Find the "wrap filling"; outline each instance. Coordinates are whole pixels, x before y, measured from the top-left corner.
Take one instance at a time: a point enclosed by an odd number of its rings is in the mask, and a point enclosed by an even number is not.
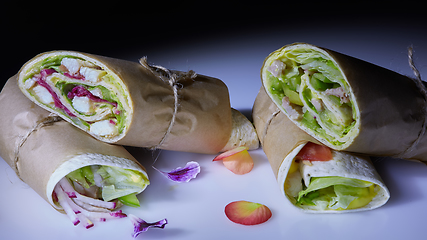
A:
[[[380,190],[380,186],[371,182],[352,178],[337,176],[331,176],[326,172],[325,176],[311,176],[312,173],[322,171],[338,161],[345,161],[346,153],[333,151],[328,147],[311,143],[307,143],[301,150],[293,160],[289,169],[284,186],[285,193],[292,202],[297,206],[304,209],[317,210],[323,211],[332,210],[338,211],[362,208],[370,203]]]
[[[321,52],[310,48],[301,48],[291,48],[282,50],[275,53],[267,59],[263,71],[263,75],[266,82],[266,89],[280,107],[286,112],[288,117],[316,135],[324,139],[333,145],[342,145],[348,140],[357,121],[357,115],[354,104],[354,98],[347,83],[337,65],[327,56]]]
[[[87,229],[93,226],[92,221],[105,221],[106,219],[126,217],[126,215],[120,211],[113,211],[124,204],[133,207],[139,207],[140,205],[136,195],[144,190],[149,183],[148,177],[139,172],[134,170],[117,167],[100,165],[93,165],[80,168],[68,174],[59,181],[54,189],[53,196],[54,203],[62,207],[75,226],[82,221]]]
[[[54,110],[60,114],[71,120],[77,125],[97,136],[111,138],[116,137],[124,131],[126,122],[127,115],[126,111],[127,107],[126,94],[122,87],[118,84],[113,75],[107,70],[91,62],[75,56],[60,55],[56,56],[51,56],[35,64],[25,73],[24,82],[25,89],[40,103]]]

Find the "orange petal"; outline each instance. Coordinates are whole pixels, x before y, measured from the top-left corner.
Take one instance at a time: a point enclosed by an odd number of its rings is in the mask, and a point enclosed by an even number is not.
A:
[[[233,222],[244,225],[255,225],[260,224],[265,222],[271,218],[272,214],[269,208],[263,204],[246,201],[236,201],[228,204],[225,208],[225,213],[228,218]]]
[[[236,174],[241,175],[248,173],[253,169],[254,163],[252,158],[246,149],[230,156],[224,158],[223,161],[224,166],[231,171]]]
[[[241,152],[245,150],[248,150],[248,147],[242,146],[241,146],[225,152],[217,156],[212,160],[215,161],[221,160],[227,157],[229,157],[237,153]]]

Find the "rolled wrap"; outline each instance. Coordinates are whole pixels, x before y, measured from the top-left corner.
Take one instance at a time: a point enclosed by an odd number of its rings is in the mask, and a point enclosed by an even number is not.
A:
[[[316,213],[337,213],[361,211],[375,209],[385,204],[390,197],[390,193],[368,158],[349,153],[332,151],[333,159],[325,162],[317,161],[312,161],[310,166],[300,163],[301,175],[304,182],[309,182],[311,178],[318,177],[331,177],[335,176],[360,180],[369,182],[375,184],[376,194],[374,198],[365,206],[347,210],[329,209],[321,210],[308,206],[303,206],[296,204],[295,196],[292,196],[289,189],[295,188],[289,179],[291,166],[296,156],[303,147],[309,142],[322,144],[300,129],[287,118],[276,106],[268,96],[262,87],[253,106],[253,118],[256,130],[259,136],[263,150],[267,157],[278,182],[280,190],[289,202],[294,206],[303,212]]]
[[[233,131],[233,123],[227,87],[221,80],[214,78],[196,74],[192,71],[186,72],[174,71],[158,66],[150,66],[143,57],[139,63],[73,51],[53,51],[39,54],[29,61],[20,69],[18,82],[20,89],[31,100],[43,108],[59,115],[69,122],[102,141],[121,145],[203,153],[215,153],[228,150],[236,145],[247,145],[251,149],[259,147],[254,129],[248,140],[237,141],[241,136],[231,136],[242,131]],[[50,95],[57,95],[51,99]]]
[[[283,47],[271,53],[265,60],[261,70],[262,83],[270,97],[281,111],[289,117],[292,122],[322,143],[335,150],[343,150],[373,155],[398,157],[423,161],[427,161],[427,137],[424,133],[426,121],[426,100],[419,86],[413,79],[364,61],[327,49],[304,43],[294,43]]]
[[[62,211],[62,207],[53,203],[52,194],[55,186],[64,176],[77,169],[91,165],[104,165],[134,170],[139,172],[148,179],[145,168],[122,146],[112,145],[99,141],[86,134],[60,118],[38,107],[24,96],[19,89],[17,83],[17,75],[7,81],[0,94],[0,109],[3,114],[0,117],[1,122],[0,129],[0,155],[15,171],[19,178],[27,184],[58,211]]]

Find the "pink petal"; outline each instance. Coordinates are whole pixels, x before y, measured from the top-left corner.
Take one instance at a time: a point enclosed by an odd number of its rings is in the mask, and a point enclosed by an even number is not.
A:
[[[236,201],[230,203],[226,206],[224,211],[227,217],[232,221],[239,224],[246,225],[255,225],[260,224],[265,222],[271,218],[272,214],[269,208],[263,204],[246,201]]]

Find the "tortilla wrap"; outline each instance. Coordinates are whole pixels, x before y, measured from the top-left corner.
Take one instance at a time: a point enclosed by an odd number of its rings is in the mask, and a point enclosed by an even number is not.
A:
[[[85,131],[100,141],[121,145],[212,154],[228,150],[226,146],[235,145],[229,141],[242,138],[240,136],[232,136],[233,128],[232,112],[230,106],[228,90],[226,86],[220,79],[199,75],[192,71],[187,72],[173,71],[160,66],[150,66],[144,57],[139,63],[73,51],[54,51],[39,54],[25,64],[19,72],[18,84],[22,92],[32,101],[41,107],[60,116],[75,126]],[[238,142],[252,149],[259,147],[254,129],[251,138]]]
[[[427,160],[427,148],[425,132],[426,116],[426,100],[419,86],[413,79],[364,61],[327,49],[304,43],[294,43],[283,47],[271,53],[265,60],[261,70],[262,83],[269,96],[280,110],[296,125],[323,144],[335,150],[341,150],[379,156],[390,156],[425,161]]]
[[[19,178],[27,184],[58,211],[62,211],[62,207],[55,204],[52,199],[52,194],[56,184],[65,176],[76,169],[91,165],[104,165],[134,170],[143,175],[148,181],[148,177],[145,169],[124,147],[105,143],[95,139],[54,115],[38,107],[24,96],[19,89],[17,83],[17,74],[7,81],[0,94],[0,111],[3,113],[0,118],[2,123],[0,127],[0,155],[16,173]],[[140,192],[144,190],[147,185]]]
[[[322,144],[303,131],[290,121],[276,106],[271,100],[262,87],[253,106],[253,117],[255,126],[261,142],[261,145],[269,161],[278,182],[280,190],[293,206],[305,212],[314,213],[335,213],[352,212],[370,210],[377,208],[383,205],[388,201],[390,194],[387,188],[373,166],[369,158],[350,153],[333,151],[332,152],[333,159],[328,161],[313,161],[307,165],[300,162],[299,167],[300,176],[299,183],[300,185],[302,180],[307,186],[311,179],[318,177],[329,177],[334,176],[365,181],[374,184],[376,193],[372,200],[364,206],[358,208],[345,210],[333,209],[317,209],[311,206],[306,206],[298,205],[295,197],[290,192],[295,186],[289,185],[290,173],[291,166],[300,150],[309,142]]]

